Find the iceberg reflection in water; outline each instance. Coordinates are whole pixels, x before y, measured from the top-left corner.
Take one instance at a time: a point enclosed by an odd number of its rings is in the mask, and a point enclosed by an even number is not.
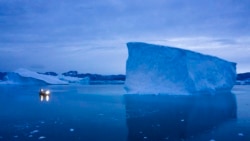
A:
[[[124,95],[126,110],[128,133],[128,141],[153,140],[186,140],[204,132],[210,130],[226,121],[230,119],[235,119],[237,116],[237,112],[236,99],[234,94],[228,93],[212,95],[192,95],[188,96],[180,95],[138,95],[136,94],[132,95],[130,94]]]

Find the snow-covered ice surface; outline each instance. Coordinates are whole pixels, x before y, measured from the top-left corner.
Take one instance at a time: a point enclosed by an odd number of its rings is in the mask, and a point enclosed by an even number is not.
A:
[[[188,141],[208,141],[212,140],[219,141],[249,141],[250,139],[250,85],[236,86],[232,89],[232,93],[213,95],[124,95],[123,85],[48,85],[47,88],[51,90],[51,96],[49,101],[40,101],[38,93],[41,86],[0,85],[0,141],[13,140],[23,140],[32,141],[38,140],[51,141],[58,140],[62,141],[77,140],[82,140],[101,141],[105,140],[112,141],[143,141],[147,140],[160,141],[166,140],[177,141],[183,140]]]
[[[129,56],[126,65],[126,76],[125,87],[128,93],[135,94],[192,94],[201,92],[214,93],[217,91],[230,91],[235,83],[236,75],[236,64],[231,62],[226,61],[219,58],[190,51],[177,48],[134,42],[130,42],[132,43],[127,43],[128,51]]]

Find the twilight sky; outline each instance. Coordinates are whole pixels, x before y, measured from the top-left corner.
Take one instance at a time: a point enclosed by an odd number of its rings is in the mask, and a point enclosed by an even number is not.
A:
[[[125,74],[125,65],[128,54],[127,53],[126,43],[130,41],[137,41],[165,45],[188,49],[211,55],[215,55],[221,58],[237,63],[237,72],[243,72],[250,71],[250,0],[140,0],[0,0],[0,71],[12,71],[19,68],[27,68],[31,70],[43,72],[47,71],[64,72],[71,70],[76,70],[82,73],[87,73],[116,74],[120,73]]]

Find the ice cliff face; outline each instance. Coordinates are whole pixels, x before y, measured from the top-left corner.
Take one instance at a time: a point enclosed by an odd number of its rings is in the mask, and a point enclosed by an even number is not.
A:
[[[128,93],[139,94],[193,94],[202,92],[203,93],[214,93],[221,90],[226,91],[230,91],[235,83],[236,75],[236,63],[229,62],[212,56],[200,54],[195,52],[177,48],[135,42],[127,43],[129,57],[128,57],[126,65],[126,75],[125,88]]]

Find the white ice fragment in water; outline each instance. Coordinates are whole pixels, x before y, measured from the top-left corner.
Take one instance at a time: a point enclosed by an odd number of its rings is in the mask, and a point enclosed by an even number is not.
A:
[[[38,130],[34,130],[30,132],[30,134],[34,134],[40,131]]]
[[[217,141],[215,139],[211,139],[210,141]]]
[[[71,127],[70,132],[73,132],[75,130],[72,128]]]
[[[184,119],[179,120],[182,122],[184,122]]]
[[[34,136],[32,135],[27,136],[30,138]]]
[[[47,137],[43,136],[41,136],[37,139],[42,140],[40,139],[45,139]]]
[[[147,139],[146,135],[144,138],[145,139]]]
[[[238,133],[238,136],[244,136],[244,134],[242,133]]]

